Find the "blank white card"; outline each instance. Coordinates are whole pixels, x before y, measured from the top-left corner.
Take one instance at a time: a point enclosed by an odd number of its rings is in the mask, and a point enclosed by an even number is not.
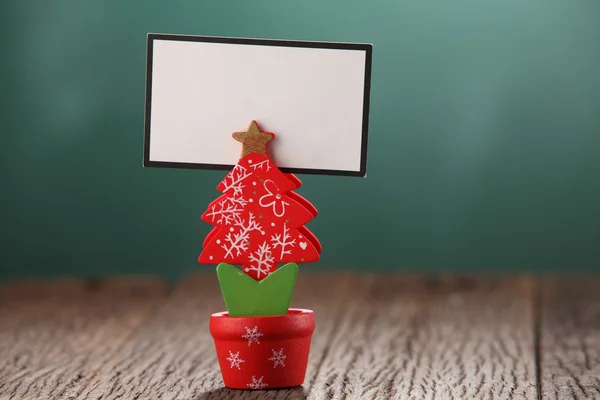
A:
[[[366,176],[366,163],[371,60],[371,45],[367,44],[289,41],[149,34],[148,45],[144,166],[152,167],[226,169],[236,164],[241,154],[241,144],[232,138],[233,132],[246,131],[252,120],[256,120],[261,130],[274,133],[276,138],[267,145],[269,153],[279,168],[287,172],[360,176]]]

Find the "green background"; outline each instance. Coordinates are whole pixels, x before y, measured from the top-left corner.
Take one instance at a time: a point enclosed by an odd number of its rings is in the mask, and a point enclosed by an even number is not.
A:
[[[596,0],[373,0],[113,1],[10,1],[2,1],[1,41],[2,133],[0,137],[2,278],[63,275],[100,276],[116,274],[159,273],[171,278],[202,267],[195,261],[210,227],[199,219],[207,204],[219,195],[215,188],[225,172],[142,168],[146,33],[151,32],[310,40],[368,42],[374,44],[371,113],[367,178],[300,175],[304,186],[298,191],[316,205],[321,214],[308,225],[324,244],[322,261],[302,268],[349,268],[377,270],[444,271],[591,271],[600,264],[600,2]]]

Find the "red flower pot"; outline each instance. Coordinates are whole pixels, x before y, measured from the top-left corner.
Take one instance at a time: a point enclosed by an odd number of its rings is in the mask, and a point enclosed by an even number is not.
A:
[[[268,389],[292,387],[302,385],[305,378],[312,334],[315,328],[314,313],[310,310],[290,308],[286,315],[266,316],[232,317],[226,312],[212,314],[210,318],[210,331],[214,341],[223,380],[226,387],[234,389]]]

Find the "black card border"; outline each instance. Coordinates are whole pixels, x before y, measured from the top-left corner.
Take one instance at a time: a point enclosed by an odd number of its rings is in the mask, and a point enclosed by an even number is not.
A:
[[[191,169],[218,170],[229,170],[235,165],[150,161],[150,133],[152,86],[153,58],[153,41],[158,40],[165,40],[203,42],[271,46],[333,49],[366,51],[365,68],[362,132],[360,170],[356,171],[281,167],[281,171],[287,173],[317,175],[352,176],[357,177],[366,177],[370,97],[372,58],[372,44],[362,43],[327,42],[290,40],[243,38],[208,36],[165,34],[148,33],[147,39],[146,82],[145,113],[143,167]]]

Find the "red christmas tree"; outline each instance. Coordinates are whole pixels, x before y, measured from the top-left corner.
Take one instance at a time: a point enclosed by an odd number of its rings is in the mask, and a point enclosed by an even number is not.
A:
[[[202,216],[202,220],[214,226],[213,230],[207,235],[198,262],[204,264],[217,264],[224,262],[231,264],[241,264],[243,271],[256,280],[261,280],[277,269],[277,263],[304,263],[318,261],[322,247],[317,238],[304,225],[317,215],[317,210],[305,199],[293,191],[302,185],[300,181],[295,175],[282,173],[268,156],[267,145],[274,137],[273,133],[260,131],[256,121],[252,121],[247,131],[234,133],[232,137],[243,144],[241,159],[216,188],[224,194],[212,202]]]

